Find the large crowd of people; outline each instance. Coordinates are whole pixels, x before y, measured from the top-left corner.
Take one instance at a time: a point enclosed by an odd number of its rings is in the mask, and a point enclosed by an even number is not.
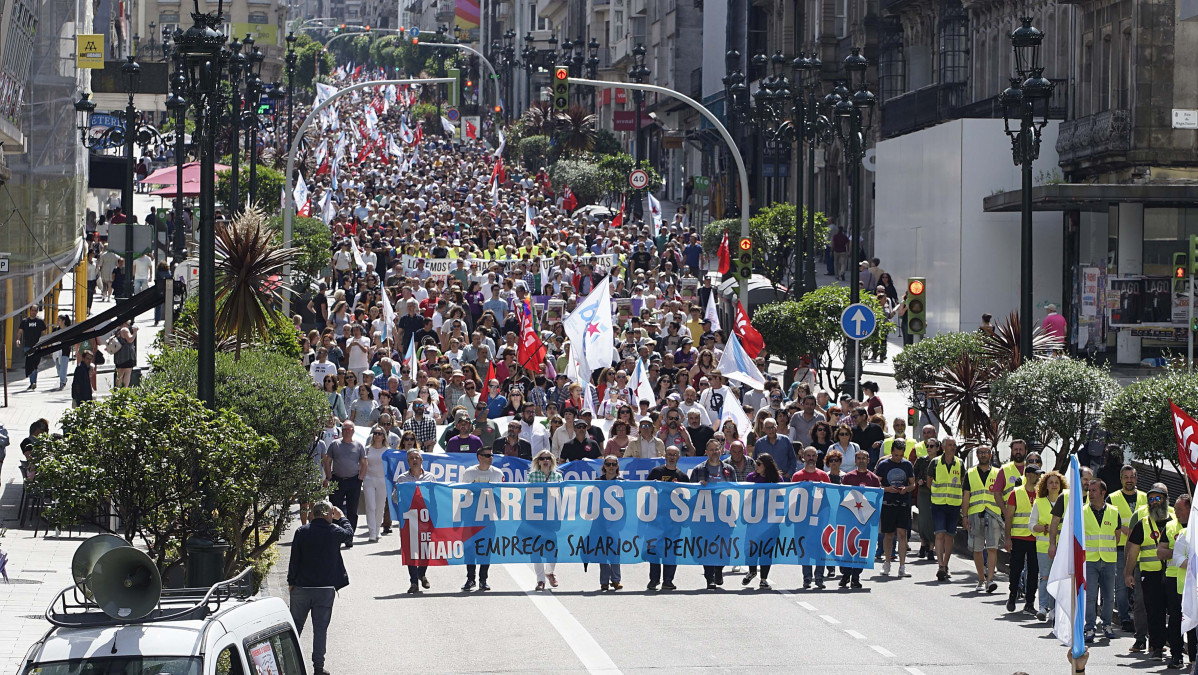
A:
[[[987,445],[966,449],[932,425],[910,430],[903,416],[888,421],[877,383],[865,382],[862,400],[822,390],[810,361],[781,381],[763,353],[754,359],[767,384],[757,389],[727,378],[718,365],[731,337],[706,310],[714,281],[696,229],[683,213],[655,219],[574,217],[566,186],[552,184],[541,166],[504,166],[492,142],[471,138],[455,140],[425,129],[407,111],[413,91],[384,89],[343,97],[305,139],[312,152],[304,177],[311,213],[325,219],[333,235],[328,277],[297,302],[304,363],[329,402],[329,422],[312,455],[334,489],[332,500],[356,532],[360,504],[371,542],[391,533],[383,451],[407,451],[394,483],[428,480],[422,452],[471,453],[478,462],[461,475],[465,482],[502,482],[495,455],[531,460],[530,482],[562,481],[557,465],[580,458],[603,459],[602,480],[620,480],[618,457],[663,458],[648,480],[702,483],[816,481],[882,488],[878,563],[881,575],[909,577],[912,559],[934,561],[938,581],[953,580],[949,562],[962,527],[976,566],[975,593],[997,593],[999,550],[1009,552],[1006,611],[1051,624],[1055,600],[1045,589],[1066,502],[1080,496],[1085,503],[1087,642],[1134,632],[1133,651],[1181,666],[1186,653],[1194,661],[1196,637],[1179,631],[1188,496],[1172,497],[1160,483],[1140,492],[1134,467],[1124,467],[1115,486],[1083,471],[1083,495],[1070,495],[1064,478],[1019,439],[1011,443],[1006,463]],[[570,341],[562,321],[605,278],[616,306],[613,362],[582,381],[571,375]],[[822,589],[835,578],[840,589],[862,588],[862,570],[814,565],[803,568],[803,587]],[[523,321],[529,311],[546,356],[534,368],[522,358]],[[648,589],[674,590],[675,567],[652,564]],[[609,592],[624,588],[620,565],[599,565],[599,588]],[[488,565],[470,566],[461,590],[488,590]],[[770,565],[748,568],[740,584],[770,588]],[[553,564],[536,566],[536,591],[559,585]],[[409,567],[410,594],[431,587],[426,567]],[[703,568],[707,589],[725,584],[723,567]],[[875,260],[861,263],[872,279],[890,278]],[[688,473],[677,468],[684,456],[707,458]],[[725,414],[731,405],[743,411],[740,423]]]

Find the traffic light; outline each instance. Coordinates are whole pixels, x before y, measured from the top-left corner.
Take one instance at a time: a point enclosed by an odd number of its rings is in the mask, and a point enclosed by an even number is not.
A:
[[[907,421],[908,429],[914,430],[918,426],[919,418],[919,411],[917,407],[913,405],[907,407]],[[914,431],[911,437],[915,437]]]
[[[751,279],[753,270],[753,264],[752,241],[747,237],[742,237],[738,243],[739,252],[735,262],[733,272],[734,276],[738,279],[747,280]]]
[[[1173,266],[1172,270],[1173,286],[1173,292],[1176,294],[1184,294],[1188,277],[1189,266],[1188,259],[1188,254],[1184,252],[1177,252],[1173,254]]]
[[[906,313],[907,319],[907,334],[926,335],[926,313],[925,278],[919,277],[908,278],[907,301],[906,299],[907,309]]]
[[[554,79],[552,88],[553,102],[553,107],[556,112],[564,112],[568,109],[569,101],[569,71],[567,67],[556,67],[554,73]]]
[[[1198,235],[1189,235],[1189,268],[1190,276],[1198,276]]]

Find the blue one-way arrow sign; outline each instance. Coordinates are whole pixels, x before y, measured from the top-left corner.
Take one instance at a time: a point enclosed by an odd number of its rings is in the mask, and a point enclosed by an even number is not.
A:
[[[843,312],[840,319],[840,324],[843,332],[849,339],[862,340],[867,338],[875,331],[877,323],[876,316],[868,306],[859,303],[848,306]]]

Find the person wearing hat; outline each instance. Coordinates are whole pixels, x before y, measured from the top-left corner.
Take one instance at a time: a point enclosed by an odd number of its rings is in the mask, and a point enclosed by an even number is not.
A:
[[[1147,617],[1149,658],[1164,659],[1163,652],[1166,640],[1166,623],[1167,595],[1165,591],[1165,562],[1158,556],[1158,546],[1164,539],[1164,534],[1173,515],[1169,505],[1167,485],[1157,482],[1147,491],[1147,504],[1136,510],[1125,547],[1124,582],[1128,588],[1137,588],[1136,602],[1143,602]],[[1139,566],[1139,577],[1134,576],[1137,562]]]
[[[1058,313],[1058,305],[1051,303],[1045,306],[1047,314],[1042,323],[1042,329],[1046,334],[1059,338],[1063,343],[1066,338],[1067,334],[1067,324],[1066,320],[1062,315]]]
[[[601,447],[588,433],[589,424],[584,419],[576,419],[573,424],[574,438],[562,446],[561,461],[575,461],[583,459],[598,459],[601,455]]]
[[[350,523],[341,510],[325,499],[313,505],[311,522],[300,527],[294,535],[287,575],[290,611],[298,632],[302,635],[309,613],[313,621],[312,662],[314,675],[329,675],[324,666],[328,628],[337,591],[347,586],[349,581],[340,549],[341,544],[351,544],[353,536]]]
[[[1005,547],[1010,554],[1009,585],[1009,594],[1006,606],[1008,612],[1015,611],[1021,576],[1025,568],[1028,580],[1038,579],[1039,572],[1035,536],[1031,529],[1030,517],[1033,505],[1037,499],[1036,488],[1042,472],[1039,456],[1032,452],[1028,457],[1024,472],[1022,489],[1013,490],[1005,505]],[[1035,617],[1035,600],[1038,584],[1029,581],[1024,588],[1024,614]]]
[[[877,286],[877,279],[870,270],[870,264],[868,260],[861,260],[859,263],[859,282],[862,288],[871,291]]]

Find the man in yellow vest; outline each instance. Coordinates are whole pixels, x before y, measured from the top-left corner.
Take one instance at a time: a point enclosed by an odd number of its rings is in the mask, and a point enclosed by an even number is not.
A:
[[[963,479],[963,463],[956,457],[957,445],[956,439],[950,436],[941,442],[942,454],[931,462],[928,469],[928,475],[931,480],[932,517],[936,543],[936,553],[938,565],[937,580],[944,581],[952,577],[947,567],[952,552],[965,486]]]
[[[1000,473],[996,480],[992,490],[998,496],[1002,504],[1006,504],[1011,494],[1021,483],[1018,479],[1023,473],[1028,453],[1026,440],[1016,439],[1011,442],[1010,451],[1011,460],[1000,467]]]
[[[1167,487],[1162,483],[1155,483],[1147,494],[1147,506],[1135,512],[1136,520],[1127,539],[1125,550],[1126,559],[1123,571],[1125,583],[1128,588],[1135,586],[1139,592],[1135,603],[1142,603],[1147,616],[1149,656],[1154,659],[1163,659],[1163,651],[1166,638],[1166,604],[1164,563],[1158,556],[1158,546],[1164,537],[1164,530],[1170,519]],[[1139,577],[1134,576],[1137,562],[1139,567]]]
[[[1124,465],[1119,473],[1121,489],[1111,494],[1108,501],[1119,510],[1123,526],[1128,532],[1120,532],[1117,538],[1118,554],[1117,565],[1122,572],[1125,565],[1125,544],[1136,512],[1147,504],[1147,494],[1137,489],[1137,471],[1132,465]],[[1147,637],[1147,620],[1142,603],[1136,603],[1133,610],[1132,605],[1135,594],[1131,588],[1118,583],[1115,600],[1122,629],[1126,632],[1134,632],[1136,639],[1131,651],[1140,652],[1145,649]]]
[[[1024,469],[1022,488],[1013,491],[1005,507],[1005,547],[1010,554],[1009,563],[1009,595],[1006,607],[1008,612],[1015,611],[1021,576],[1026,568],[1023,614],[1035,615],[1035,599],[1038,588],[1038,578],[1039,572],[1035,536],[1032,532],[1030,519],[1033,504],[1036,499],[1036,487],[1042,471],[1040,465],[1029,460]]]
[[[1166,526],[1162,540],[1158,547],[1158,558],[1166,563],[1165,577],[1165,590],[1167,598],[1166,616],[1167,622],[1167,640],[1171,651],[1170,668],[1181,669],[1184,664],[1185,639],[1182,633],[1182,615],[1181,602],[1185,578],[1185,569],[1181,566],[1188,560],[1188,556],[1178,554],[1178,544],[1181,543],[1183,549],[1191,508],[1190,496],[1182,495],[1176,500],[1173,517]],[[1192,664],[1198,651],[1198,636],[1192,628],[1188,633],[1188,653]]]
[[[991,466],[992,448],[987,445],[980,445],[974,450],[978,464],[967,472],[965,483],[964,499],[961,509],[961,516],[965,529],[969,534],[968,541],[974,560],[978,578],[974,591],[993,593],[998,585],[994,580],[1000,536],[1003,526],[1003,509],[991,490],[999,472]]]
[[[1101,596],[1104,634],[1108,640],[1115,637],[1113,618],[1113,605],[1116,570],[1116,533],[1120,525],[1120,517],[1118,511],[1106,502],[1107,488],[1102,480],[1092,480],[1087,488],[1089,499],[1088,508],[1083,509],[1086,557],[1086,617],[1084,634],[1086,643],[1092,643],[1095,639],[1098,604]]]

